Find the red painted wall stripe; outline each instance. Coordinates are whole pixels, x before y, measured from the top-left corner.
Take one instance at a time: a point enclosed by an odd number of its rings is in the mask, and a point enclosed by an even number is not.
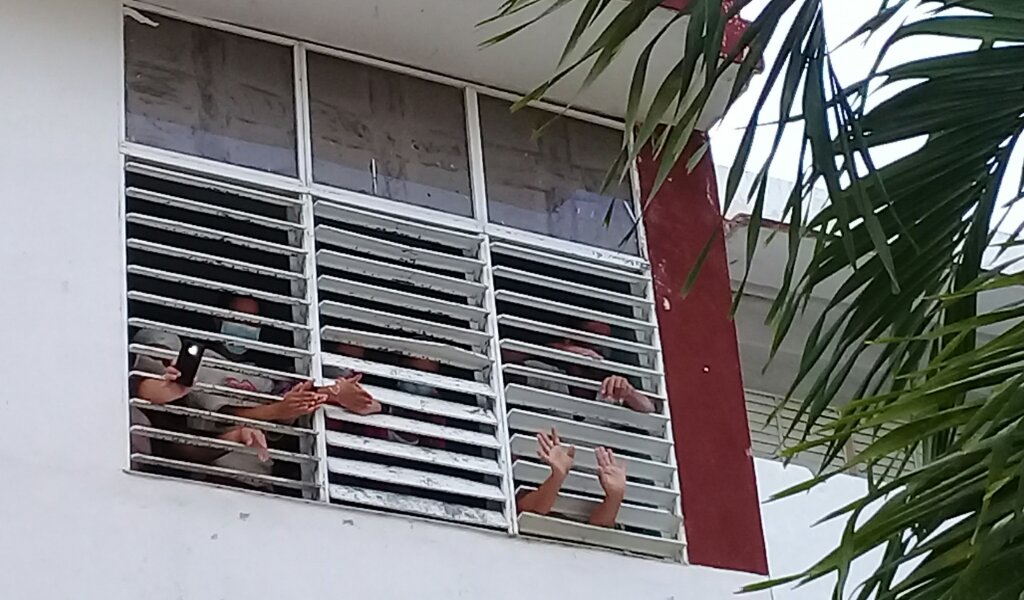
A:
[[[768,569],[753,462],[735,325],[730,316],[731,291],[725,241],[713,163],[709,151],[690,174],[686,173],[687,157],[700,145],[704,134],[697,134],[675,169],[652,202],[645,217],[650,259],[653,269],[667,383],[681,487],[690,562],[695,564],[766,574]],[[684,299],[680,291],[692,266],[712,234],[716,236],[694,287]],[[640,158],[639,167],[642,192],[646,198],[657,172],[657,163],[648,155]]]
[[[723,55],[728,54],[733,48],[737,46],[744,33],[749,25],[749,22],[741,18],[737,15],[728,22],[724,31],[722,49]],[[689,6],[693,0],[663,0],[662,6],[675,10],[682,10]],[[733,0],[722,0],[722,8],[723,12],[728,11],[732,7]],[[741,57],[737,57],[737,62],[741,62]]]

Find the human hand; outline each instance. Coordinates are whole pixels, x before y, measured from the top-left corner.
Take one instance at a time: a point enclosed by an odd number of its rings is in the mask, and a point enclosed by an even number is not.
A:
[[[555,348],[568,352],[597,360],[603,360],[603,356],[599,353],[591,348],[567,342],[557,345]]]
[[[158,404],[163,404],[173,402],[191,393],[191,388],[183,385],[177,381],[182,375],[173,363],[165,367],[163,376],[159,378],[143,378],[138,389],[138,395],[143,399]]]
[[[537,434],[538,449],[537,453],[539,458],[552,469],[552,473],[561,477],[567,476],[574,463],[575,447],[562,445],[556,430],[552,428],[550,433],[542,431]]]
[[[632,384],[623,376],[613,375],[603,379],[600,390],[599,398],[617,405],[623,405],[636,391]]]
[[[626,470],[624,465],[620,465],[616,459],[612,450],[602,447],[598,447],[595,452],[598,468],[598,478],[607,498],[622,500],[624,496],[626,484]]]
[[[240,443],[247,447],[256,449],[258,459],[262,462],[269,462],[270,456],[265,434],[260,430],[248,427],[239,427],[228,432],[222,436],[223,439]]]
[[[358,415],[368,415],[378,413],[382,410],[381,404],[372,397],[359,383],[361,379],[361,373],[350,377],[337,379],[334,384],[324,390],[330,403],[340,406]]]
[[[297,384],[283,396],[282,400],[273,405],[273,414],[271,420],[280,421],[290,421],[315,412],[327,399],[326,395],[313,390],[311,380]]]

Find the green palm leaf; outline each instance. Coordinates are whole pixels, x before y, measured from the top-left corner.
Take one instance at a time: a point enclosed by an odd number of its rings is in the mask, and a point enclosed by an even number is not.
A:
[[[845,597],[850,563],[879,548],[886,559],[857,591],[857,598],[916,600],[951,598],[1019,599],[1024,587],[1024,405],[1024,331],[1022,302],[981,310],[978,296],[1024,284],[1024,275],[985,270],[984,259],[1006,206],[1024,195],[1024,189],[1006,189],[1019,174],[1009,171],[1024,128],[1024,3],[1017,0],[876,0],[877,9],[845,44],[871,36],[887,36],[868,76],[860,82],[842,82],[831,59],[836,46],[825,36],[823,0],[769,0],[727,57],[721,54],[724,25],[747,1],[735,2],[727,12],[719,0],[693,0],[687,11],[687,35],[674,68],[658,83],[650,101],[641,100],[651,56],[662,34],[645,40],[625,108],[627,135],[608,181],[614,181],[642,150],[653,147],[662,163],[651,195],[682,156],[699,115],[724,76],[735,77],[730,96],[734,101],[763,64],[764,91],[758,95],[725,188],[726,205],[738,194],[742,173],[755,171],[746,264],[758,249],[769,169],[780,154],[784,132],[796,131],[801,139],[800,160],[785,212],[789,227],[789,254],[781,290],[770,310],[776,351],[814,293],[829,281],[839,281],[838,291],[811,328],[790,393],[800,392],[797,441],[788,453],[823,446],[828,459],[814,479],[783,493],[782,497],[803,491],[861,464],[886,476],[872,480],[867,494],[830,517],[848,521],[839,547],[812,567],[783,581],[808,581],[836,575],[835,597]],[[591,60],[585,86],[595,81],[659,6],[654,1],[508,0],[499,18],[531,6],[581,11],[562,57],[562,70],[523,100],[541,98],[553,83]],[[895,43],[925,35],[977,41],[976,49],[879,68]],[[882,145],[915,140],[918,148],[890,164],[877,165],[874,159]],[[817,215],[806,215],[807,197],[816,185],[827,188],[831,203]],[[871,346],[877,348],[867,380],[849,381],[853,365],[865,362]],[[854,435],[874,440],[847,461],[842,451]],[[837,396],[850,382],[857,393],[834,417]],[[748,165],[755,143],[769,149],[765,163]],[[1008,237],[1003,249],[1021,244],[1022,224]],[[776,56],[764,55],[771,42],[782,47]],[[809,236],[817,242],[809,252],[801,241]],[[614,11],[614,19],[595,19],[603,11]],[[597,40],[580,52],[579,41]],[[978,334],[998,326],[998,335]]]

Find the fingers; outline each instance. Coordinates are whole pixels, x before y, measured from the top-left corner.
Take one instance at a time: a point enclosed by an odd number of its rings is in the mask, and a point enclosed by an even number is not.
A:
[[[551,430],[551,440],[554,446],[561,446],[561,441],[558,434],[557,430],[553,427]]]
[[[270,461],[270,457],[265,436],[263,432],[259,430],[248,428],[243,428],[241,432],[242,442],[245,446],[256,449],[258,459],[262,462]]]
[[[538,433],[536,437],[538,444],[538,448],[546,454],[549,453],[554,446],[555,445],[552,439],[547,433],[542,431]]]
[[[308,392],[296,392],[287,394],[283,401],[286,401],[296,403],[304,403],[321,401],[326,400],[327,396],[328,395],[316,392]]]
[[[314,383],[310,380],[300,382],[293,386],[288,394],[301,392],[306,392],[312,389],[313,384]]]
[[[597,464],[599,468],[605,468],[608,464],[607,451],[604,447],[599,447],[595,449],[595,456]]]
[[[572,459],[576,458],[575,457],[576,450],[575,446],[569,446],[566,452],[567,456]]]
[[[630,389],[631,385],[625,377],[613,375],[606,378],[602,381],[600,393],[604,398],[617,401],[620,403],[624,400]]]
[[[167,366],[163,378],[168,381],[174,381],[178,380],[181,376],[181,372],[173,366]]]
[[[625,387],[627,383],[624,377],[617,376],[613,378],[612,387],[613,387],[612,392],[613,397],[618,400],[622,400],[626,389]]]
[[[357,373],[352,376],[344,379],[346,381],[353,384],[357,384],[361,381],[362,375],[361,373]]]

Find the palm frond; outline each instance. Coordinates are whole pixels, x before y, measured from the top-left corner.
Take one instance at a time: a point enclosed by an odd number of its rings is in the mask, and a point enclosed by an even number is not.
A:
[[[981,310],[979,295],[1024,284],[1024,275],[986,270],[985,255],[1004,212],[1024,194],[1024,183],[1010,185],[1021,174],[1010,171],[1024,128],[1024,6],[1019,0],[876,0],[876,10],[844,44],[853,44],[875,35],[886,38],[867,77],[850,85],[837,71],[824,25],[829,16],[822,0],[768,0],[737,43],[722,55],[724,26],[748,1],[693,0],[688,7],[686,38],[676,64],[645,103],[641,92],[650,79],[649,60],[662,35],[645,40],[625,109],[627,131],[610,182],[646,148],[653,148],[662,163],[650,196],[684,154],[699,115],[726,74],[735,78],[730,97],[734,102],[764,63],[763,84],[724,188],[727,206],[739,192],[742,174],[753,169],[753,212],[747,240],[747,265],[758,248],[769,171],[778,158],[786,132],[797,132],[801,141],[795,184],[784,211],[789,222],[789,254],[780,293],[770,309],[774,354],[815,292],[838,280],[838,289],[810,330],[790,395],[800,394],[794,452],[823,447],[827,458],[816,478],[783,493],[796,494],[859,465],[870,468],[886,463],[887,477],[872,482],[868,494],[831,516],[848,520],[837,550],[789,581],[808,581],[838,574],[835,595],[843,598],[851,561],[879,548],[886,558],[858,591],[858,598],[913,600],[966,597],[1017,600],[1024,589],[1024,572],[1017,568],[1024,554],[1024,312],[1019,304]],[[659,6],[657,1],[510,0],[502,6],[502,15],[536,5],[551,8],[580,7],[580,16],[562,55],[562,70],[525,97],[523,102],[542,97],[552,83],[576,69],[588,68],[585,86],[595,81]],[[894,45],[926,35],[977,42],[972,50],[889,65]],[[857,395],[833,418],[836,398],[871,346],[879,347],[866,380],[853,382]],[[917,140],[917,149],[886,165],[874,159],[884,145]],[[831,202],[818,214],[806,214],[808,196],[817,185],[827,188]],[[872,438],[849,462],[841,451],[852,438]],[[750,166],[754,144],[769,148],[765,162]],[[1003,245],[1019,243],[1023,225]],[[611,20],[596,20],[602,11],[617,11]],[[815,240],[813,250],[800,252],[807,237]],[[993,326],[1002,330],[997,336],[979,335]],[[782,48],[773,56],[764,51],[775,43]],[[580,52],[583,38],[597,40]]]

